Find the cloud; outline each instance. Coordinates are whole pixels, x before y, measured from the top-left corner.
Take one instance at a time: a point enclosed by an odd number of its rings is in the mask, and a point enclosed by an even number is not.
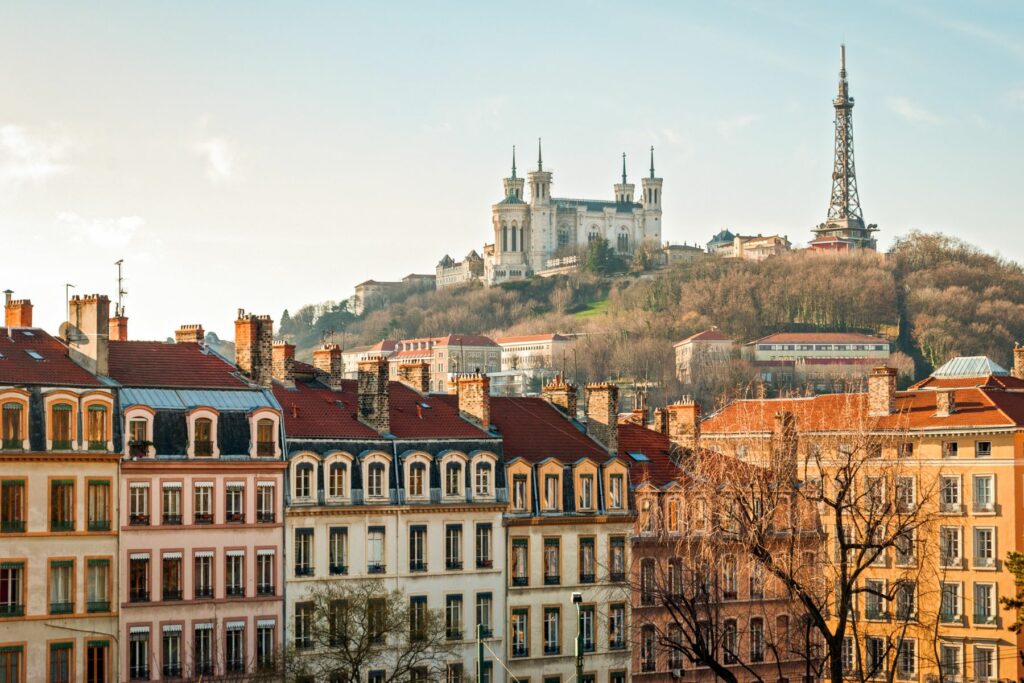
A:
[[[728,140],[732,139],[736,133],[752,125],[759,117],[755,114],[748,113],[738,115],[717,121],[716,127],[720,135]]]
[[[234,171],[234,153],[229,143],[222,138],[212,137],[199,142],[196,146],[197,153],[204,159],[207,178],[210,182],[216,184],[226,182],[232,178]]]
[[[110,247],[122,247],[129,243],[145,222],[140,216],[125,216],[109,218],[98,218],[86,219],[73,212],[62,212],[57,215],[56,221],[60,227],[70,234],[73,241],[97,246]]]
[[[59,137],[49,137],[33,133],[23,127],[9,124],[0,126],[0,185],[14,185],[27,182],[38,183],[43,182],[56,175],[66,173],[70,168],[65,159],[67,143]]]
[[[907,97],[893,97],[887,99],[887,104],[892,111],[910,123],[922,123],[932,125],[937,125],[942,123],[942,119],[938,116],[930,111],[912,102]]]
[[[1024,110],[1024,87],[1012,89],[1005,94],[1005,99],[1010,107],[1019,110]]]

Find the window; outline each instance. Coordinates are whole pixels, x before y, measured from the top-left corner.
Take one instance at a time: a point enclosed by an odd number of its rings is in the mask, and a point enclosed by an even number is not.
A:
[[[2,448],[6,450],[20,450],[24,448],[24,405],[16,402],[7,402],[2,405]]]
[[[491,551],[492,541],[492,526],[488,523],[478,523],[476,526],[476,564],[477,568],[491,568],[493,564]]]
[[[990,441],[979,441],[975,443],[975,453],[976,457],[981,458],[990,457],[992,453],[992,445]]]
[[[273,457],[276,453],[276,443],[274,425],[274,420],[265,418],[257,420],[257,448],[256,455],[262,457]]]
[[[560,538],[544,538],[543,544],[544,554],[544,581],[545,585],[558,585],[560,582]]]
[[[108,641],[96,640],[87,641],[86,659],[86,683],[107,683],[109,670],[110,645]],[[15,683],[21,679],[9,676],[5,679],[3,674],[8,672],[4,666],[0,663],[0,680],[8,681]],[[2,648],[0,648],[0,662],[2,659]]]
[[[228,523],[245,523],[245,518],[244,506],[245,504],[245,491],[244,484],[238,483],[226,483],[225,501],[226,509],[225,521]]]
[[[259,523],[274,523],[276,519],[275,508],[274,483],[266,481],[257,482],[256,493],[256,521]]]
[[[75,527],[75,484],[74,480],[51,480],[50,507],[50,525],[51,531],[74,531]]]
[[[943,442],[942,447],[942,453],[943,457],[951,458],[952,457],[957,457],[958,453],[958,446],[957,442]]]
[[[529,650],[529,627],[528,610],[523,608],[517,608],[512,610],[512,617],[510,626],[511,634],[511,657],[524,657],[528,656]]]
[[[162,599],[166,601],[182,600],[182,581],[181,552],[172,552],[170,553],[164,553],[162,559]]]
[[[546,511],[555,511],[559,510],[559,475],[549,474],[544,476],[545,485],[544,489],[545,493],[544,503]]]
[[[914,563],[916,556],[916,531],[912,529],[906,529],[897,535],[894,539],[894,544],[896,551],[896,566],[908,566]]]
[[[896,618],[904,621],[912,619],[916,617],[916,584],[911,581],[902,581],[897,585],[895,597],[896,607]]]
[[[897,510],[902,513],[907,513],[913,510],[916,502],[916,483],[913,477],[901,476],[897,478],[896,489],[896,498]]]
[[[49,683],[71,683],[72,679],[72,675],[74,654],[74,642],[56,642],[49,645],[49,661],[48,665],[49,677]]]
[[[295,530],[295,535],[294,539],[295,547],[295,576],[312,576],[314,564],[313,551],[313,529],[309,528],[300,528]]]
[[[164,482],[162,490],[162,523],[165,525],[180,525],[182,522],[181,505],[181,482]]]
[[[385,527],[369,527],[368,534],[368,573],[384,573],[386,568],[385,565]]]
[[[74,598],[73,594],[74,578],[74,560],[51,560],[49,564],[50,568],[49,584],[50,588],[50,614],[68,614],[74,612]]]
[[[654,559],[646,558],[640,562],[640,604],[646,606],[653,605],[655,601],[656,587],[655,566]]]
[[[0,565],[0,617],[22,616],[24,612],[23,594],[25,585],[24,580],[24,564],[20,562],[2,561]]]
[[[130,631],[129,646],[129,680],[149,680],[150,676],[148,664],[149,654],[149,627],[132,627]]]
[[[945,644],[940,644],[940,653],[941,667],[943,674],[943,683],[952,683],[959,680],[962,672],[961,645]]]
[[[613,604],[608,606],[608,648],[614,650],[619,650],[626,647],[626,605],[622,604]]]
[[[244,632],[244,622],[228,622],[226,632],[225,644],[226,654],[226,670],[230,673],[240,673],[245,671]]]
[[[865,672],[868,677],[875,677],[883,674],[886,667],[886,657],[888,649],[888,644],[885,639],[877,637],[867,637],[865,640]]]
[[[940,480],[940,512],[946,512],[959,513],[961,503],[960,480],[959,476],[942,476]]]
[[[448,524],[445,530],[445,550],[446,568],[450,570],[457,570],[462,569],[462,525]]]
[[[299,463],[295,469],[294,496],[298,499],[302,500],[311,498],[312,493],[313,465],[309,463]]]
[[[163,628],[162,655],[163,659],[162,664],[163,678],[175,678],[181,676],[182,672],[181,661],[181,625],[165,625]]]
[[[975,678],[978,683],[996,680],[997,676],[996,648],[992,646],[988,646],[974,645],[974,660]]]
[[[995,584],[989,583],[974,583],[974,623],[978,624],[987,625],[995,624],[996,606],[996,597]]]
[[[275,622],[272,620],[257,620],[256,641],[256,666],[258,670],[265,671],[272,669],[275,662]]]
[[[586,475],[581,475],[579,479],[580,486],[578,506],[578,510],[591,510],[593,507],[593,483],[594,479],[593,475],[588,474]]]
[[[681,531],[681,501],[675,497],[668,501],[667,527],[670,532],[677,532]]]
[[[384,480],[385,466],[381,463],[370,463],[368,467],[367,496],[374,498],[380,498],[384,496],[385,486]]]
[[[545,607],[543,613],[544,651],[544,655],[555,655],[560,653],[560,608],[556,607]]]
[[[623,475],[619,474],[612,474],[609,478],[609,509],[616,510],[621,510],[623,507]]]
[[[974,475],[973,480],[973,511],[976,513],[995,511],[994,475]]]
[[[491,496],[492,467],[490,463],[484,462],[476,465],[474,495],[477,497],[487,497]]]
[[[0,533],[20,533],[26,531],[26,512],[25,479],[4,479],[0,484]]]
[[[72,425],[72,405],[61,403],[52,406],[51,411],[51,437],[52,449],[57,450],[70,450],[72,447],[73,432]]]
[[[426,526],[417,525],[415,526],[410,526],[409,537],[409,571],[427,571],[426,554],[427,530]]]
[[[194,524],[213,524],[212,503],[212,482],[196,482],[194,490]]]
[[[340,462],[335,462],[330,465],[328,480],[328,496],[336,498],[341,498],[348,496],[348,467],[346,463]]]
[[[476,623],[482,638],[488,638],[492,636],[492,608],[493,602],[491,593],[487,592],[485,593],[477,593],[475,610],[476,614]]]
[[[149,602],[149,555],[144,553],[129,555],[129,602]]]
[[[885,596],[886,594],[884,581],[876,579],[869,579],[865,581],[865,610],[867,619],[872,620],[886,619],[887,615],[885,608]]]
[[[129,524],[135,526],[142,526],[150,524],[149,503],[149,484],[145,482],[131,482],[129,485],[130,490],[129,499]]]
[[[197,551],[194,556],[193,583],[193,599],[213,598],[213,579],[212,575],[213,567],[213,551]]]
[[[212,419],[208,418],[197,418],[194,423],[194,436],[193,451],[195,456],[200,457],[208,457],[213,455],[213,443],[212,432],[213,426]]]
[[[656,669],[656,634],[654,626],[650,625],[646,625],[641,628],[640,659],[641,672],[654,672]]]
[[[595,645],[595,609],[593,605],[581,606],[579,616],[580,621],[579,625],[582,641],[582,647],[584,652],[593,652]]]
[[[940,530],[940,566],[947,568],[960,568],[962,559],[961,530],[959,527],[942,527]]]
[[[410,640],[418,641],[425,638],[428,621],[428,615],[427,600],[426,596],[412,596],[410,599],[410,609],[409,613],[410,625]]]
[[[461,595],[448,595],[445,600],[445,615],[446,637],[450,640],[461,640],[463,636],[462,629],[462,619],[463,601]]]
[[[212,624],[208,623],[194,625],[193,646],[193,675],[197,676],[204,675],[209,675],[213,673],[213,657]]]
[[[595,558],[595,540],[592,538],[579,538],[579,583],[593,583],[595,580],[596,565]]]
[[[512,585],[517,587],[520,586],[527,586],[529,583],[529,564],[528,539],[524,538],[512,538]]]
[[[109,594],[110,578],[110,559],[92,558],[87,560],[86,569],[87,612],[110,612],[110,598]]]
[[[738,626],[735,619],[728,619],[724,622],[722,639],[723,659],[726,664],[735,664],[738,660],[739,649],[738,634]]]
[[[464,665],[461,663],[448,663],[446,670],[446,674],[445,683],[464,683]]]
[[[347,573],[348,569],[348,538],[347,527],[331,527],[329,533],[329,570],[332,575],[343,575]]]
[[[142,418],[134,418],[129,420],[128,432],[129,436],[129,455],[133,457],[143,457],[148,455],[150,442],[149,435],[149,420]]]
[[[609,580],[613,582],[621,582],[625,580],[625,537],[611,537],[609,543]]]
[[[455,496],[459,496],[461,492],[461,475],[462,469],[460,464],[455,462],[448,462],[445,468],[445,495],[450,497]]]
[[[764,599],[765,576],[763,566],[758,563],[750,567],[749,574],[749,597],[752,599]]]
[[[86,427],[88,446],[89,450],[107,450],[108,438],[108,410],[106,406],[98,405],[92,405],[88,407],[86,418]]]
[[[738,578],[737,561],[734,556],[728,556],[723,559],[722,578],[722,584],[723,598],[729,600],[735,600],[738,596]]]
[[[274,551],[270,549],[261,549],[257,551],[256,561],[257,565],[257,595],[275,595],[275,578]]]
[[[110,482],[106,480],[88,480],[87,485],[87,522],[89,531],[110,531]]]
[[[527,499],[527,477],[524,475],[517,474],[513,476],[512,505],[512,510],[520,512],[526,511]]]
[[[995,529],[990,527],[974,528],[974,564],[976,568],[993,568],[995,565]]]
[[[294,643],[296,648],[301,649],[306,649],[311,648],[313,643],[312,637],[313,603],[295,603],[295,618]]]
[[[244,550],[228,550],[226,553],[226,596],[245,596],[244,560]]]
[[[426,496],[426,466],[422,463],[417,462],[410,465],[409,472],[409,478],[408,493],[410,497],[420,498]]]
[[[942,582],[941,587],[940,621],[945,622],[960,621],[962,613],[962,606],[961,583]]]

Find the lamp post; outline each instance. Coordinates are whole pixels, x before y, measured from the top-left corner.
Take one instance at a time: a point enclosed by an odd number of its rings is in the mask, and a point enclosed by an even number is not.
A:
[[[582,600],[582,593],[578,592],[572,592],[572,602],[575,606],[577,618],[577,635],[575,641],[575,660],[576,678],[575,683],[582,683],[584,650],[583,645],[583,630],[581,606]]]

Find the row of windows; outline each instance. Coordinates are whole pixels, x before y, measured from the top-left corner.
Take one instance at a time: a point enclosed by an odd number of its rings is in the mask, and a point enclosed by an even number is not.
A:
[[[886,344],[757,344],[757,350],[762,351],[888,351],[890,347]]]
[[[543,585],[559,585],[563,583],[562,566],[562,537],[544,537],[542,543],[542,552],[541,556]],[[511,586],[516,587],[530,586],[530,550],[528,537],[512,537],[511,542]],[[577,556],[578,578],[578,583],[592,583],[596,581],[598,568],[595,541],[594,537],[581,537],[578,541]],[[614,536],[609,538],[609,546],[606,566],[608,573],[607,580],[611,582],[623,582],[626,578],[626,559],[625,536]],[[565,583],[572,583],[571,579]]]
[[[918,641],[909,637],[894,642],[879,637],[866,636],[864,640],[864,651],[858,656],[856,641],[851,636],[844,639],[841,654],[843,671],[852,675],[861,667],[865,678],[882,677],[895,668],[896,678],[906,680],[918,677],[918,656],[931,656],[931,644],[926,645],[926,650],[919,654]],[[977,644],[971,648],[973,679],[976,683],[994,682],[998,677],[998,654],[996,645]],[[945,680],[952,681],[959,680],[964,671],[965,644],[939,643],[937,649]]]
[[[188,524],[184,506],[185,494],[182,482],[162,482],[159,491],[159,516],[154,517],[151,486],[149,482],[129,481],[128,525],[133,526],[146,526],[157,524],[163,526]],[[193,481],[191,495],[191,523],[196,525],[215,524],[217,519],[213,504],[215,497],[215,485],[213,481]],[[221,523],[234,524],[246,524],[247,499],[245,482],[226,482],[224,486],[224,503]],[[276,522],[276,499],[274,481],[257,481],[255,488],[256,523],[267,524]]]
[[[74,532],[78,530],[78,497],[79,485],[75,478],[49,479],[49,497],[47,527],[51,532]],[[0,533],[25,533],[28,526],[28,513],[27,480],[23,478],[11,478],[0,481]],[[85,525],[83,530],[93,532],[106,532],[111,530],[111,479],[86,479],[85,484]]]
[[[128,644],[128,679],[132,681],[186,677],[193,678],[218,675],[236,675],[260,671],[269,671],[275,667],[277,651],[276,618],[271,617],[255,619],[255,653],[246,655],[246,630],[250,627],[244,619],[228,619],[223,621],[221,638],[215,638],[215,625],[212,621],[194,622],[190,633],[184,630],[184,624],[163,624],[158,633],[152,634],[150,625],[130,625]],[[159,662],[160,671],[151,671],[151,662]],[[218,663],[217,649],[223,650],[223,659]]]
[[[50,449],[57,451],[77,450],[83,444],[90,450],[107,451],[110,445],[110,407],[105,403],[90,403],[85,406],[82,418],[84,423],[82,444],[78,443],[77,422],[79,418],[78,406],[71,402],[56,399],[47,403],[47,439]],[[7,399],[0,403],[0,444],[3,450],[23,450],[28,448],[28,401]]]
[[[511,607],[511,619],[509,625],[509,655],[514,658],[522,658],[539,655],[556,656],[563,654],[563,641],[568,647],[568,653],[572,653],[572,641],[576,633],[574,614],[567,626],[569,630],[563,637],[563,619],[562,608],[557,606],[547,606],[539,609],[543,649],[539,652],[531,648],[531,609],[527,607]],[[626,605],[621,603],[609,604],[606,614],[601,615],[606,620],[608,637],[607,646],[608,650],[622,650],[626,648]],[[596,648],[596,633],[597,613],[594,605],[582,605],[579,609],[579,623],[583,652],[594,652]]]
[[[107,683],[110,679],[112,650],[110,641],[102,639],[87,639],[78,644],[75,640],[53,641],[46,644],[46,680],[50,683],[70,683],[80,679],[86,683]],[[7,683],[19,683],[25,679],[27,662],[24,644],[0,646],[0,681]],[[82,648],[85,652],[84,659],[85,672],[81,675],[77,673],[78,658],[75,651]]]
[[[198,458],[213,458],[220,456],[220,447],[217,440],[218,428],[218,414],[214,409],[205,408],[196,410],[188,417],[188,443],[186,456]],[[156,455],[154,440],[152,411],[142,407],[127,409],[126,442],[126,454],[133,459],[152,457]],[[278,419],[276,414],[271,417],[271,411],[266,411],[266,417],[258,417],[251,421],[252,437],[252,445],[249,455],[256,457],[280,457],[277,434]]]
[[[213,599],[224,597],[236,598],[247,597],[248,578],[247,573],[246,550],[225,550],[221,563],[216,562],[216,552],[212,550],[193,551],[191,562],[191,598],[186,592],[185,559],[182,551],[165,551],[155,553],[157,560],[153,563],[149,552],[130,553],[129,558],[129,571],[128,602],[143,603],[154,601],[171,601]],[[255,596],[272,596],[276,594],[275,583],[275,553],[273,549],[260,549],[255,552]],[[159,578],[159,593],[152,593],[153,578]],[[223,574],[223,580],[216,584],[215,575],[219,567]],[[222,595],[217,595],[216,585],[222,586]]]
[[[47,600],[46,614],[61,615],[84,613],[107,613],[111,611],[111,597],[112,579],[110,558],[89,557],[80,562],[73,558],[50,559],[46,564]],[[2,559],[0,563],[0,617],[25,617],[28,594],[27,573],[29,565],[25,559]],[[76,573],[80,567],[85,573],[85,600],[78,600]]]
[[[736,664],[742,661],[749,664],[765,662],[771,652],[787,653],[797,651],[798,644],[791,641],[790,624],[788,615],[779,615],[775,620],[775,632],[767,632],[765,620],[759,617],[750,618],[745,626],[745,630],[741,630],[738,620],[729,618],[723,621],[720,634],[711,634],[709,625],[705,637],[715,643],[723,664]],[[666,668],[674,670],[684,668],[683,652],[687,644],[679,624],[670,625],[663,641],[653,625],[647,624],[640,628],[639,659],[641,673],[659,671],[659,651],[666,650]]]
[[[561,473],[545,473],[543,477],[543,485],[541,490],[540,511],[545,512],[563,511],[563,490]],[[594,474],[580,474],[577,478],[575,507],[577,511],[596,511],[598,506],[597,483]],[[618,473],[608,475],[608,489],[604,508],[611,511],[622,511],[626,502],[625,475]],[[512,474],[511,512],[527,512],[530,496],[529,476],[525,474]]]

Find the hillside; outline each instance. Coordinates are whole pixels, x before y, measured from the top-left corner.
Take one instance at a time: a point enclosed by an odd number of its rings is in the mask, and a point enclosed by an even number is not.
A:
[[[940,234],[914,233],[899,241],[889,254],[861,253],[828,256],[798,251],[757,263],[710,258],[664,270],[605,277],[585,273],[485,288],[481,286],[414,294],[359,319],[336,304],[304,307],[281,318],[280,334],[296,343],[303,358],[330,330],[347,347],[393,338],[436,336],[451,333],[511,334],[555,331],[585,333],[577,343],[574,375],[582,380],[615,377],[645,378],[671,384],[673,371],[671,343],[714,324],[739,339],[750,340],[775,331],[858,331],[878,333],[893,339],[909,374],[921,377],[953,355],[988,355],[1003,365],[1010,365],[1014,340],[1024,339],[1024,271],[1019,265]]]

